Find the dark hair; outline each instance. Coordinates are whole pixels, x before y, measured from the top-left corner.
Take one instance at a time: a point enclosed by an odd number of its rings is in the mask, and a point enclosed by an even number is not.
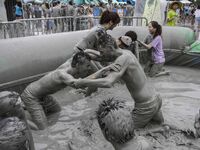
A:
[[[197,5],[197,9],[200,9],[200,5]]]
[[[99,125],[105,136],[108,141],[113,142],[120,144],[125,143],[132,139],[135,135],[134,130],[134,123],[132,119],[131,110],[129,113],[129,110],[124,101],[123,100],[119,100],[115,98],[111,98],[107,100],[105,100],[100,104],[97,112],[96,113]]]
[[[22,3],[20,2],[16,2],[16,5],[20,7],[22,7]]]
[[[99,61],[103,61],[110,62],[115,60],[118,56],[116,52],[115,51],[118,47],[116,41],[112,36],[108,34],[105,34],[99,38],[99,47],[98,49],[100,53],[101,57]]]
[[[79,51],[81,52],[77,52],[73,57],[72,60],[71,65],[73,68],[76,67],[77,64],[81,64],[85,62],[83,61],[86,59],[89,60],[90,62],[91,58],[89,55],[89,54],[82,52],[84,51]],[[82,58],[86,58],[84,59]]]
[[[109,23],[111,20],[113,24],[118,24],[120,22],[120,18],[118,14],[116,12],[112,12],[108,10],[107,10],[103,12],[101,16],[99,24],[100,22],[101,26],[102,24]]]
[[[107,48],[105,47],[111,46],[116,49],[117,48],[118,48],[116,41],[112,36],[108,34],[105,34],[100,37],[98,43],[99,41],[98,45],[99,43],[100,47]]]
[[[131,38],[133,40],[131,41],[136,41],[137,40],[137,36],[136,32],[133,31],[129,31],[125,33],[125,36],[127,36]]]
[[[69,1],[68,5],[69,3],[69,5],[73,5],[73,1]]]
[[[152,21],[150,22],[152,26],[152,27],[156,29],[156,31],[153,36],[153,38],[154,38],[159,35],[161,36],[162,32],[162,28],[160,24],[159,25],[157,21]]]
[[[45,3],[45,7],[48,9],[50,9],[49,3]]]

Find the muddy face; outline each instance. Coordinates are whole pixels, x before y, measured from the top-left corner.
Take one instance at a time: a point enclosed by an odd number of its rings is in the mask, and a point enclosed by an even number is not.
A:
[[[1,113],[0,111],[0,116],[4,116],[3,117],[7,115],[13,111],[17,108],[21,106],[18,103],[18,99],[19,95],[17,93],[13,92],[3,91],[5,92],[1,92],[0,95],[0,107]]]
[[[76,68],[78,71],[78,76],[82,78],[83,78],[89,75],[94,72],[92,66],[91,62],[85,58],[82,58],[85,60],[81,61],[84,63],[79,64],[81,63],[77,64]]]

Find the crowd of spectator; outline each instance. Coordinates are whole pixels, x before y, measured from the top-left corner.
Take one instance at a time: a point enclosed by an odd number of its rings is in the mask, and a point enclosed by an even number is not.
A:
[[[87,4],[77,5],[71,1],[67,2],[69,3],[65,3],[58,1],[54,1],[51,3],[41,3],[43,4],[36,3],[17,3],[14,9],[16,19],[31,19],[38,18],[39,20],[36,24],[37,28],[41,28],[41,23],[45,24],[43,28],[45,28],[46,33],[52,33],[68,31],[81,30],[89,29],[98,24],[99,22],[99,18],[101,15],[103,11],[108,10],[118,13],[120,17],[126,17],[121,20],[120,25],[129,25],[129,26],[133,24],[133,20],[127,17],[133,17],[134,15],[134,7],[130,2],[124,3],[114,3],[113,4],[111,0],[107,2],[109,3],[103,3],[101,2],[97,4]],[[45,22],[40,21],[39,17],[44,19],[46,18]]]
[[[16,19],[18,19],[25,18],[23,19],[34,18],[58,17],[67,16],[76,16],[74,17],[87,16],[92,18],[88,20],[88,25],[90,28],[99,23],[92,19],[94,17],[101,16],[101,15],[103,11],[108,9],[119,14],[120,17],[125,16],[133,16],[134,14],[134,6],[129,3],[129,2],[125,4],[101,3],[101,2],[97,5],[88,4],[76,5],[71,1],[67,3],[63,3],[59,1],[55,1],[52,3],[45,3],[41,4],[33,3],[23,4],[23,9],[22,7],[23,15],[21,18],[17,18],[17,14],[14,15],[16,15]],[[124,20],[124,25],[129,24],[130,26],[130,21],[126,20]]]

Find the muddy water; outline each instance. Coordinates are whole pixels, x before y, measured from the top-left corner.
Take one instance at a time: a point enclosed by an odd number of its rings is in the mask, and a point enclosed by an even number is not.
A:
[[[76,150],[113,150],[113,148],[110,144],[105,141],[102,134],[99,130],[98,124],[95,119],[95,111],[98,105],[101,101],[106,99],[110,97],[114,97],[124,99],[130,106],[134,106],[133,100],[131,98],[129,93],[124,85],[116,85],[110,89],[101,89],[95,94],[88,98],[84,98],[83,95],[76,93],[76,91],[72,89],[65,89],[55,94],[54,95],[62,105],[62,111],[59,117],[54,116],[50,119],[51,123],[57,122],[44,131],[33,131],[33,135],[35,143],[36,150]],[[162,95],[163,99],[163,104],[162,108],[164,117],[166,123],[174,125],[182,129],[188,129],[194,130],[193,126],[195,114],[197,113],[200,107],[200,71],[194,69],[178,67],[166,67],[166,69],[171,71],[171,75],[150,79],[149,80],[156,88],[157,91]],[[159,140],[160,148],[158,145],[157,149],[189,149],[187,146],[183,147],[177,146],[173,139],[169,140]],[[196,142],[200,144],[200,141]]]

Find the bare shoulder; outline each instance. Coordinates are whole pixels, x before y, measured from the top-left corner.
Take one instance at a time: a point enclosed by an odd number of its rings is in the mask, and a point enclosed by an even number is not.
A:
[[[70,67],[71,67],[72,59],[73,58],[69,58],[66,62],[59,66],[57,69],[66,69]]]
[[[135,57],[131,51],[129,50],[123,50],[123,54],[121,55],[123,59],[125,59],[126,61],[130,61],[134,58],[132,57]]]
[[[126,64],[130,62],[131,58],[129,54],[123,51],[121,55],[116,59],[115,63],[118,63],[122,65]]]

